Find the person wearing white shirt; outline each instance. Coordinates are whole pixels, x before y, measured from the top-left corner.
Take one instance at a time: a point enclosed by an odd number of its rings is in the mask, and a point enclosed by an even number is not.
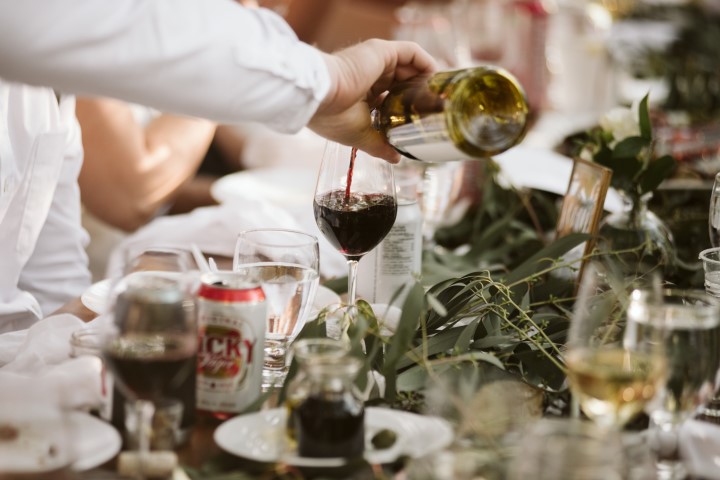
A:
[[[0,0],[0,332],[25,328],[78,295],[90,284],[84,247],[88,237],[80,225],[80,206],[77,177],[82,160],[82,150],[72,94],[102,95],[151,106],[161,110],[203,117],[225,123],[255,120],[283,132],[294,132],[306,125],[322,136],[358,147],[390,161],[398,161],[398,155],[370,125],[369,107],[393,82],[435,70],[434,59],[413,43],[370,40],[329,56],[300,41],[282,19],[268,10],[244,8],[226,0],[127,0],[119,3],[106,0],[76,0],[71,4],[61,0]]]

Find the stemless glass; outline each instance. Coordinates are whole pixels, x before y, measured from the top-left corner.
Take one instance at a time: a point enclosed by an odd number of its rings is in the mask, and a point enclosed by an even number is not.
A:
[[[156,406],[170,402],[183,404],[186,410],[194,410],[194,374],[196,369],[197,331],[191,285],[183,275],[168,276],[164,271],[136,271],[117,281],[111,294],[113,324],[105,331],[101,349],[103,357],[121,393],[134,404],[134,419],[141,473],[149,451]],[[186,393],[190,395],[192,399],[180,398]],[[191,411],[182,413],[183,421],[187,415]]]
[[[708,225],[710,242],[713,247],[720,247],[720,172],[715,177],[710,200]]]
[[[319,282],[319,248],[317,238],[307,233],[284,229],[258,229],[241,232],[237,240],[234,257],[234,271],[249,271],[257,277],[261,284],[268,303],[268,314],[266,329],[265,353],[262,380],[263,391],[282,385],[287,374],[286,352],[288,343],[301,331],[311,308]]]
[[[649,402],[646,409],[655,428],[652,445],[658,458],[658,472],[660,478],[677,479],[685,478],[688,473],[679,457],[678,434],[681,424],[695,413],[698,407],[710,398],[715,390],[716,376],[720,367],[720,301],[704,292],[697,290],[674,290],[668,289],[659,294],[655,292],[644,292],[634,298],[628,319],[638,331],[647,330],[660,330],[662,334],[668,372],[662,386],[655,398]]]
[[[628,311],[632,306],[632,299],[641,293],[636,284],[628,280],[614,267],[606,263],[593,262],[588,265],[582,279],[569,330],[566,357],[570,387],[582,410],[594,422],[606,428],[620,428],[637,414],[641,412],[655,394],[665,376],[666,363],[662,346],[662,332],[657,329],[637,329],[628,320]]]
[[[346,258],[348,265],[348,304],[351,311],[355,304],[356,294],[357,265],[361,258],[379,244],[389,232],[393,225],[397,214],[397,202],[392,165],[385,161],[371,156],[354,148],[328,141],[324,152],[318,178],[313,205],[316,222],[321,232],[334,247]]]

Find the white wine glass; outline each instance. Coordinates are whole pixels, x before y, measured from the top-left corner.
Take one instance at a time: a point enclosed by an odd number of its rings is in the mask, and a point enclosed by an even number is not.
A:
[[[666,289],[659,294],[644,292],[634,300],[630,321],[634,323],[637,330],[661,330],[667,366],[667,374],[661,388],[646,409],[650,417],[653,436],[651,444],[658,458],[657,463],[659,478],[674,479],[685,479],[688,473],[680,457],[679,440],[679,427],[697,412],[698,408],[712,397],[716,387],[716,378],[720,364],[720,300],[700,290],[682,290]]]
[[[636,329],[628,319],[634,300],[640,293],[637,282],[628,280],[621,274],[621,270],[608,263],[591,262],[586,268],[581,282],[570,325],[565,360],[567,365],[570,388],[581,409],[592,421],[605,428],[621,429],[631,419],[644,410],[646,405],[655,395],[665,377],[666,365],[660,330]]]
[[[397,216],[397,202],[392,165],[382,159],[376,158],[356,149],[333,142],[328,142],[324,151],[316,187],[313,205],[315,219],[319,229],[325,237],[346,259],[348,266],[348,304],[352,313],[356,301],[357,267],[361,258],[377,246],[391,230]]]
[[[287,353],[288,343],[297,335],[304,325],[313,303],[319,280],[319,249],[317,237],[303,232],[286,229],[256,229],[241,232],[238,237],[235,250],[233,267],[235,271],[247,272],[256,277],[261,284],[268,303],[268,317],[266,323],[266,334],[262,380],[262,389],[266,391],[283,385],[287,372]]]
[[[715,178],[711,193],[709,209],[708,228],[709,226],[709,236],[712,247],[720,247],[720,173],[717,173]]]
[[[159,412],[157,407],[167,405],[182,406],[176,432],[171,432],[176,443],[184,441],[194,420],[195,392],[195,373],[197,366],[197,343],[198,333],[193,299],[194,283],[187,273],[189,253],[181,250],[173,251],[153,247],[126,255],[122,273],[112,280],[108,302],[112,323],[102,330],[101,349],[102,357],[112,375],[115,385],[127,402],[125,425],[134,427],[128,442],[137,447],[139,462],[138,478],[145,478],[144,470],[152,440],[157,433],[154,429]]]

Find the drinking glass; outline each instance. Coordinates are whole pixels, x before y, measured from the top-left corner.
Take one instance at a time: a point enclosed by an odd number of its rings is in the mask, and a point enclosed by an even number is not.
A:
[[[643,281],[625,279],[617,266],[608,263],[592,262],[587,267],[582,278],[568,334],[566,358],[570,387],[583,412],[593,421],[602,427],[619,429],[643,409],[655,394],[665,376],[666,366],[660,329],[635,329],[632,323],[628,321],[632,300],[641,294],[640,286],[645,286]]]
[[[318,177],[313,205],[316,222],[321,232],[334,247],[346,258],[348,266],[348,304],[351,319],[356,297],[357,265],[361,258],[379,244],[393,227],[397,212],[397,202],[392,165],[385,161],[371,156],[354,148],[328,141],[325,149]]]
[[[262,383],[262,388],[264,392],[282,385],[287,374],[286,356],[288,344],[301,330],[311,309],[319,281],[319,248],[317,238],[312,235],[298,231],[283,229],[257,229],[241,232],[237,240],[234,257],[234,271],[248,272],[257,277],[261,284],[267,300],[268,310]]]
[[[720,247],[715,247],[701,251],[699,257],[703,264],[704,274],[704,287],[707,294],[720,299]],[[716,423],[720,423],[720,391],[716,391],[713,397],[704,405],[698,411],[699,416],[704,419]]]
[[[509,463],[508,480],[534,479],[539,480],[577,479],[590,480],[603,480],[629,478],[624,476],[623,450],[619,431],[605,429],[590,422],[573,419],[557,419],[545,418],[534,423],[525,431],[515,448],[517,453]]]
[[[658,473],[660,478],[673,479],[686,478],[687,472],[679,457],[678,434],[681,424],[695,413],[698,408],[713,395],[720,361],[720,301],[700,290],[677,290],[667,289],[659,293],[645,291],[634,298],[628,317],[634,328],[640,331],[662,331],[667,368],[667,375],[655,398],[649,402],[646,409],[651,419],[652,431],[651,444],[658,457]]]
[[[149,451],[156,406],[180,399],[186,406],[185,410],[194,410],[194,375],[196,368],[197,331],[191,286],[183,275],[169,275],[164,271],[135,271],[116,281],[111,293],[112,311],[112,325],[105,330],[101,350],[106,364],[112,373],[116,385],[125,398],[133,404],[141,475]],[[191,396],[191,401],[179,397],[186,394]],[[185,411],[183,417],[193,412]]]
[[[713,247],[720,247],[720,173],[716,174],[711,194],[709,210],[709,217],[708,221],[710,242]]]

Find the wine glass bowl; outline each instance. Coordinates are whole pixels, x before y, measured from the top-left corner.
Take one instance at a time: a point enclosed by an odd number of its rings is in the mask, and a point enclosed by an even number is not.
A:
[[[133,406],[125,425],[136,425],[135,434],[142,465],[150,448],[153,421],[157,405],[170,401],[183,404],[182,421],[187,428],[192,421],[195,401],[195,382],[194,377],[197,366],[197,343],[198,335],[195,318],[194,304],[188,284],[182,275],[167,276],[167,272],[140,271],[128,274],[116,283],[111,294],[113,324],[103,332],[101,351],[106,365],[112,373],[115,384]],[[176,438],[180,441],[183,433],[179,431]]]
[[[588,265],[581,282],[569,330],[566,357],[570,387],[582,410],[591,420],[604,427],[618,429],[642,411],[658,390],[666,372],[666,364],[662,342],[662,330],[636,328],[632,320],[637,299],[643,294],[642,287],[623,277],[618,270],[609,265],[593,262]]]
[[[385,161],[371,156],[355,149],[332,142],[328,142],[324,151],[314,197],[313,207],[315,219],[319,229],[325,237],[347,260],[349,269],[348,280],[348,303],[351,307],[355,302],[355,289],[358,263],[363,256],[377,246],[389,232],[393,225],[397,214],[397,203],[392,166]]]
[[[256,229],[241,232],[237,240],[234,257],[234,271],[248,273],[260,283],[267,299],[268,309],[262,386],[264,391],[277,386],[281,386],[287,373],[286,356],[288,342],[296,336],[303,327],[311,309],[319,281],[319,249],[317,238],[307,233],[286,229]]]
[[[650,294],[646,293],[637,298],[632,320],[637,331],[657,330],[662,332],[662,341],[666,359],[667,373],[656,396],[648,404],[646,408],[651,420],[653,436],[650,443],[658,458],[657,468],[661,478],[684,478],[688,475],[679,453],[679,429],[683,422],[692,417],[705,402],[710,399],[715,391],[716,379],[720,365],[720,301],[701,290],[667,289]]]

